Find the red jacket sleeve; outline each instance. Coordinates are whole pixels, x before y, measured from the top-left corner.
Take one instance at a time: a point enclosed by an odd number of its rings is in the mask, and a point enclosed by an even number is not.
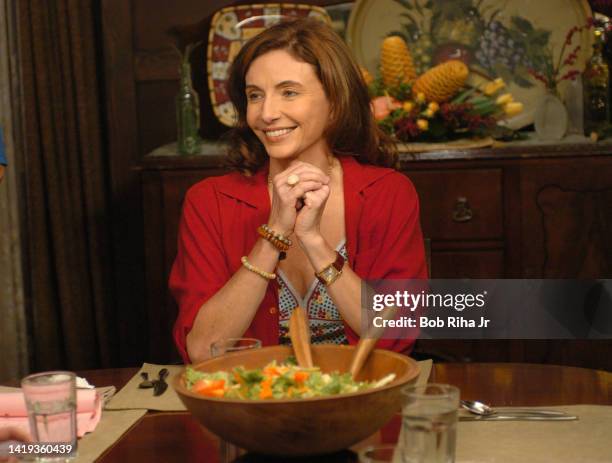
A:
[[[354,261],[354,271],[363,279],[373,280],[428,279],[422,232],[420,224],[420,213],[418,197],[412,182],[404,175],[398,172],[393,172],[372,185],[365,191],[365,200],[359,235],[359,249]],[[414,338],[405,339],[382,339],[378,342],[377,347],[403,352],[409,351],[414,343]],[[358,341],[358,336],[346,325],[347,336],[351,343]]]
[[[179,311],[173,332],[176,345],[185,362],[189,362],[186,346],[186,336],[190,331],[200,307],[222,287],[231,277],[221,242],[219,206],[212,181],[205,180],[190,189],[185,198],[178,232],[177,255],[172,268],[169,281],[169,288],[178,305]]]

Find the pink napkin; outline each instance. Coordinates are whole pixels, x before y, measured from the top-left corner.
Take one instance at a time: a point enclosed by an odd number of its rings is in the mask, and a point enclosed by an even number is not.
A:
[[[96,390],[92,389],[77,389],[77,433],[79,437],[94,430],[101,418],[102,410],[102,401]],[[29,425],[24,397],[21,391],[7,392],[0,393],[0,429],[8,427],[17,427],[29,433]]]

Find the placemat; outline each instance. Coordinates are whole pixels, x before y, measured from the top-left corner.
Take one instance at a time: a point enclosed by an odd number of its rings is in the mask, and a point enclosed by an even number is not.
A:
[[[574,405],[572,406],[547,406],[548,409],[554,408],[579,417],[577,421],[565,421],[553,422],[549,421],[535,422],[514,421],[510,422],[462,422],[458,424],[456,459],[458,463],[502,462],[507,463],[541,463],[608,462],[612,461],[612,406],[594,405]]]
[[[117,410],[142,409],[160,411],[187,411],[171,385],[175,376],[183,371],[184,365],[161,365],[145,363],[138,372],[111,400],[106,407],[107,410]],[[162,395],[157,397],[153,396],[153,389],[139,389],[138,386],[142,381],[141,372],[147,372],[150,380],[158,378],[158,373],[162,368],[166,368],[170,371],[166,381],[168,384],[168,388]]]
[[[551,463],[573,463],[577,462],[602,463],[612,461],[612,441],[610,433],[612,426],[612,406],[594,405],[573,405],[571,406],[548,406],[544,408],[560,410],[579,417],[577,421],[518,421],[496,422],[492,421],[472,422],[459,422],[457,430],[456,463],[489,463],[493,462],[514,463]],[[401,450],[397,447],[393,462],[402,462]],[[403,428],[397,441],[402,442]]]
[[[75,463],[90,463],[94,461],[116,442],[134,425],[148,412],[142,408],[137,410],[123,410],[117,411],[103,410],[101,419],[94,432],[84,435],[78,442],[78,454]]]

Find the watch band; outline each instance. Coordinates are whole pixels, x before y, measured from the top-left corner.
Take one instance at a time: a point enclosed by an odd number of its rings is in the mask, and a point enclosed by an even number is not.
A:
[[[315,272],[315,275],[318,280],[327,286],[331,285],[342,274],[342,270],[345,263],[345,259],[340,253],[336,251],[336,258],[334,262],[324,268],[319,272]]]

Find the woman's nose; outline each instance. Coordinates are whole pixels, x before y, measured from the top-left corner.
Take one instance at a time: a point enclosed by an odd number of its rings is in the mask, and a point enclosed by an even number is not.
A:
[[[268,123],[274,121],[280,117],[280,107],[277,101],[273,98],[268,97],[264,99],[261,110],[261,117],[264,122]]]

